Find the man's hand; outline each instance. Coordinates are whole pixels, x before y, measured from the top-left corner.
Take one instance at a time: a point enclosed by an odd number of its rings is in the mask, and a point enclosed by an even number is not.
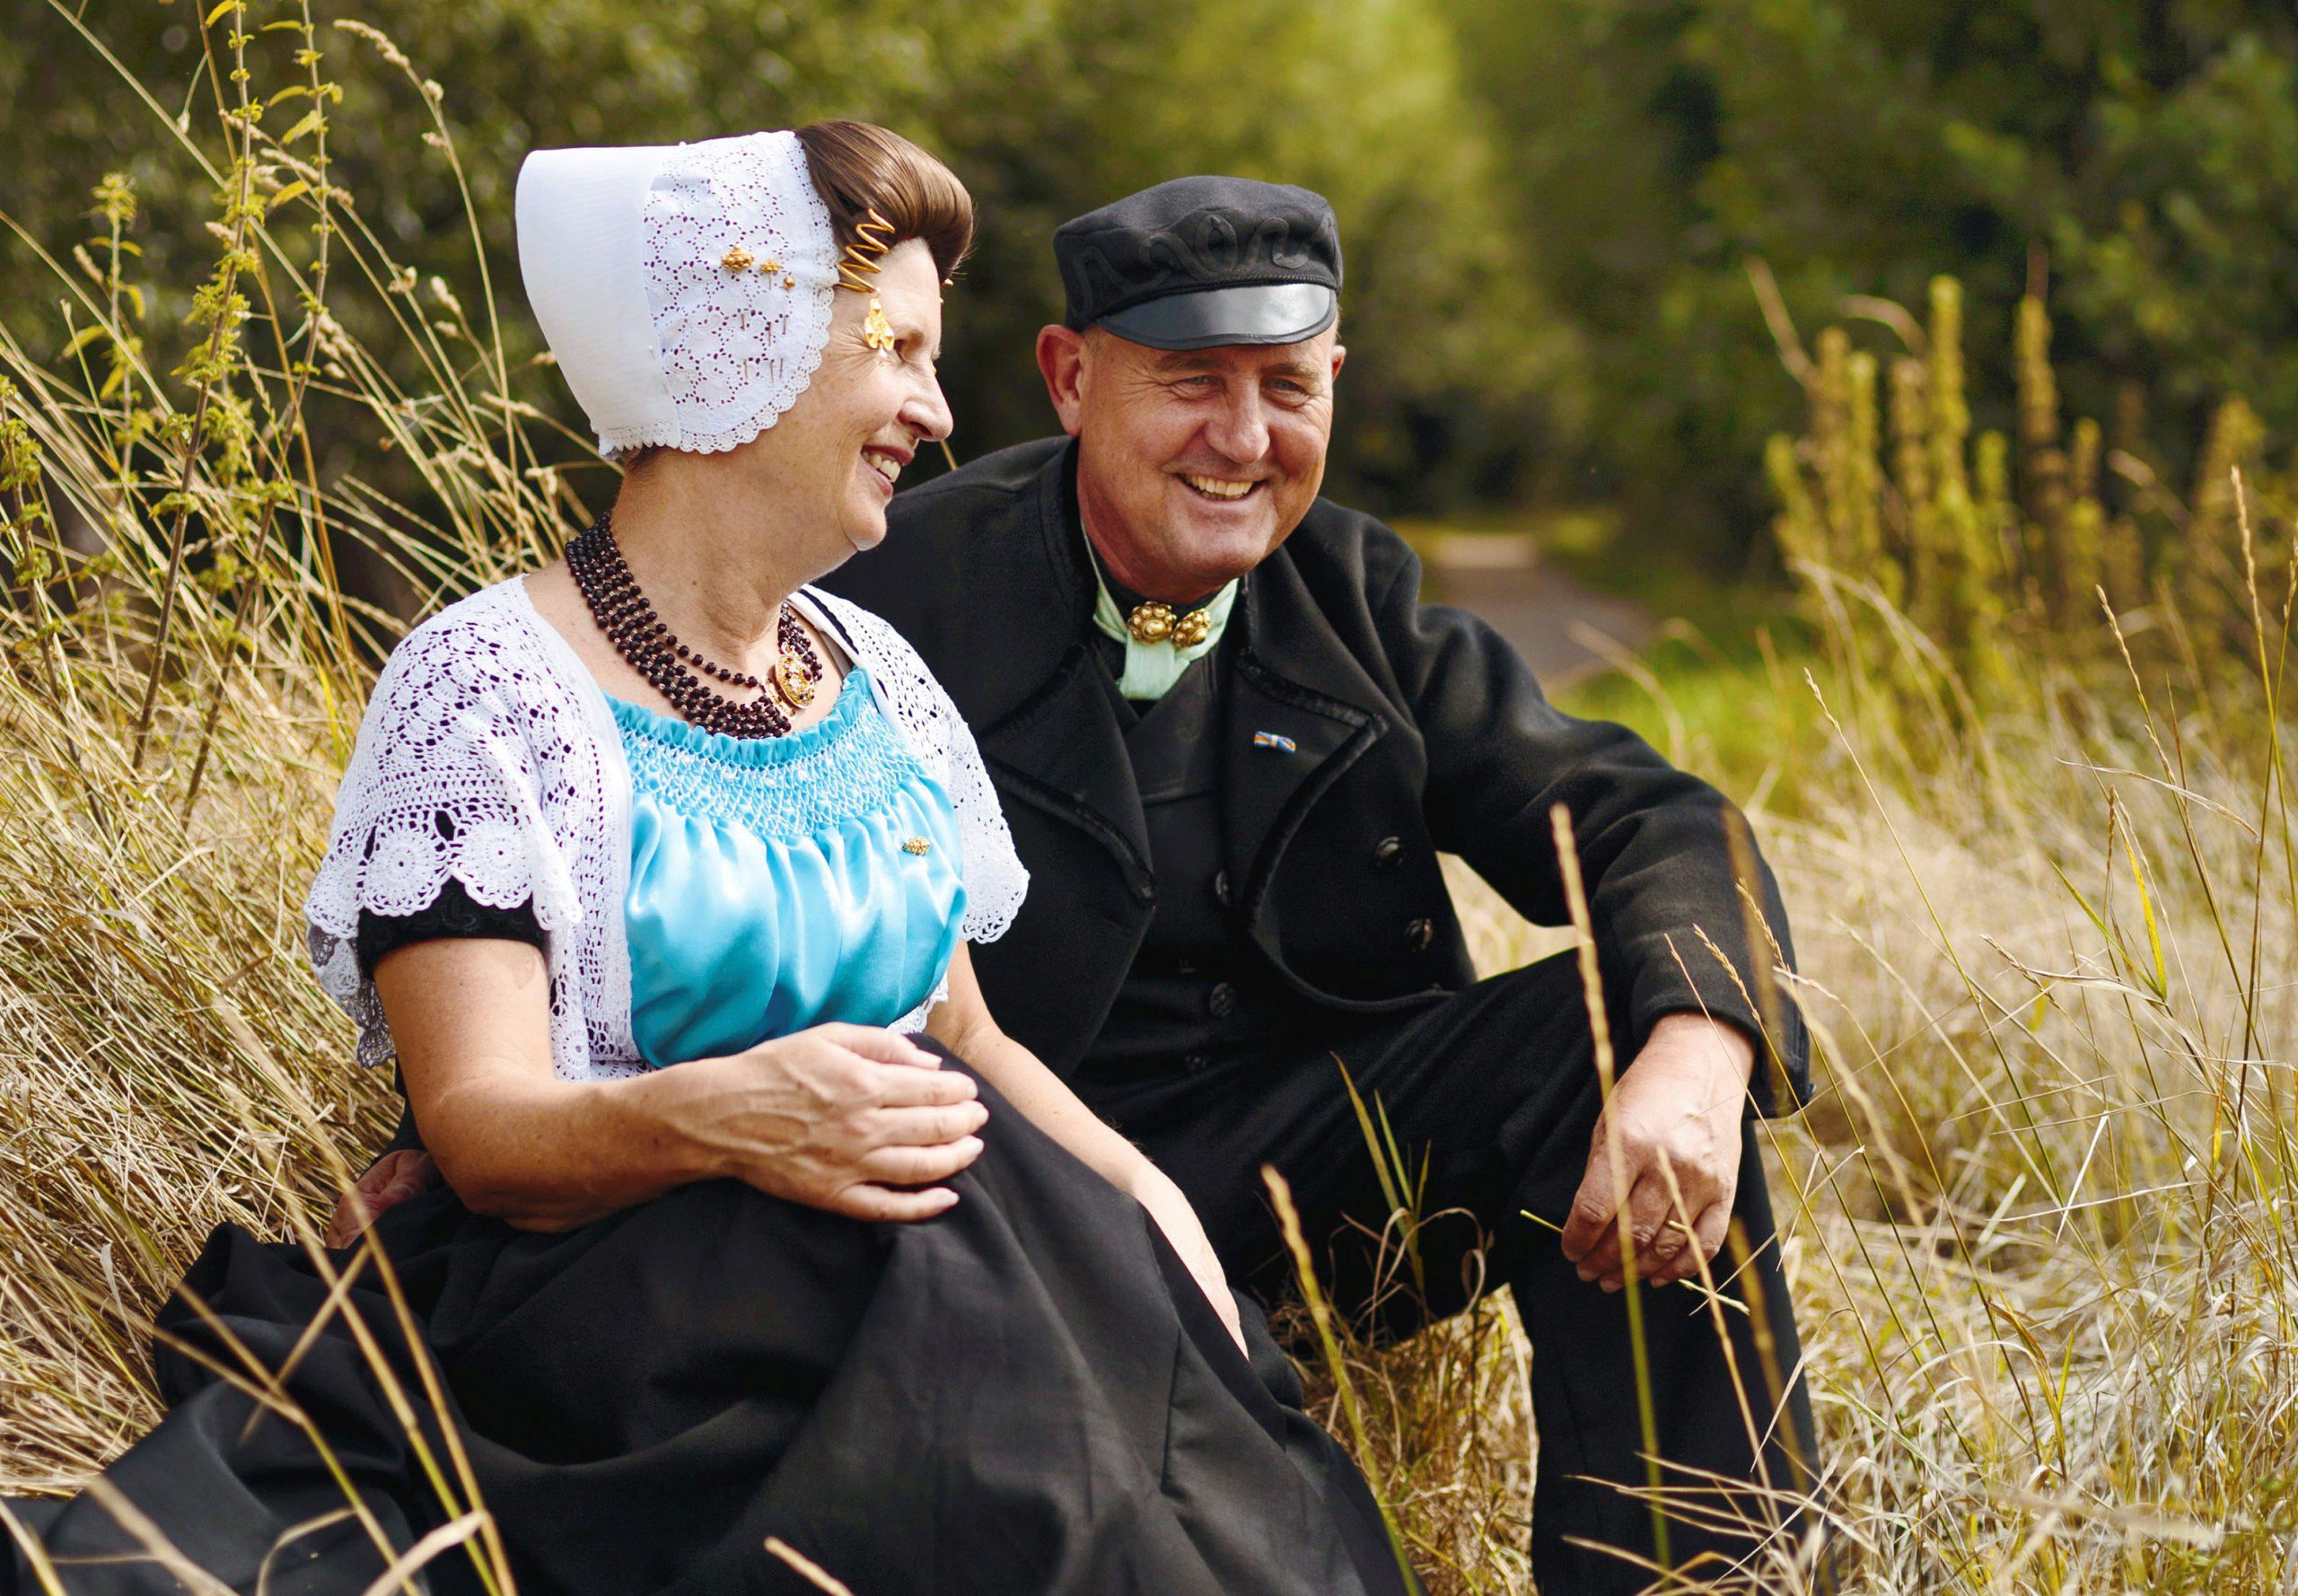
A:
[[[1717,1252],[1728,1230],[1741,1162],[1742,1113],[1754,1058],[1753,1044],[1741,1031],[1697,1014],[1671,1014],[1656,1023],[1644,1049],[1619,1077],[1594,1132],[1588,1167],[1562,1232],[1561,1245],[1583,1280],[1599,1282],[1606,1292],[1621,1290],[1625,1278],[1618,1217],[1625,1199],[1638,1276],[1656,1285],[1694,1276]],[[1676,1206],[1666,1171],[1671,1170],[1682,1205]]]
[[[441,1176],[428,1153],[417,1149],[401,1149],[386,1153],[356,1179],[338,1203],[325,1229],[323,1239],[328,1248],[348,1248],[385,1211],[438,1185]]]

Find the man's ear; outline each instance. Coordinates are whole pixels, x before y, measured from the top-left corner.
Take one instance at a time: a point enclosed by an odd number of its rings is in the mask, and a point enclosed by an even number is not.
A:
[[[1330,373],[1331,378],[1337,380],[1346,360],[1346,353],[1345,346],[1336,343],[1333,348]]]
[[[1074,437],[1082,424],[1082,392],[1085,340],[1083,335],[1061,324],[1041,327],[1036,344],[1037,360],[1057,417],[1066,433]]]

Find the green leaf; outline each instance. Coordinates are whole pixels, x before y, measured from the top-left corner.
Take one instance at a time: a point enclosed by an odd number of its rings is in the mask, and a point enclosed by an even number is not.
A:
[[[2152,985],[2157,998],[2167,997],[2167,971],[2158,922],[2135,848],[2126,828],[2123,841],[2132,876],[2138,894],[2153,960]]]
[[[66,360],[74,358],[97,338],[102,336],[106,329],[99,324],[84,328],[74,335],[60,352],[59,358]]]
[[[1383,1152],[1382,1144],[1367,1108],[1344,1063],[1335,1055],[1335,1060],[1358,1122],[1361,1136],[1374,1162],[1376,1176],[1391,1215],[1404,1211],[1404,1200],[1401,1189]]]
[[[279,140],[282,146],[289,145],[304,136],[324,126],[324,118],[320,111],[316,109],[309,112]]]
[[[213,27],[219,19],[244,9],[244,0],[221,0],[203,19],[203,26]]]
[[[2105,920],[2075,886],[2056,862],[2051,861],[2051,868],[2064,887],[2101,936],[2110,938],[2112,934]]]
[[[306,180],[297,180],[285,186],[271,197],[268,203],[268,210],[275,211],[286,203],[309,190],[310,185]]]

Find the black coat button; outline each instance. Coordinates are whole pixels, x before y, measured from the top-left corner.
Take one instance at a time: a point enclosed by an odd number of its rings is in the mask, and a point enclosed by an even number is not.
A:
[[[1233,986],[1224,981],[1216,983],[1208,993],[1206,1005],[1208,1012],[1216,1018],[1224,1018],[1232,1012],[1236,1004],[1237,994]]]
[[[1224,908],[1230,905],[1232,893],[1228,873],[1224,869],[1216,873],[1213,884],[1213,891],[1216,901]]]
[[[1191,1074],[1200,1073],[1207,1066],[1208,1061],[1206,1056],[1201,1053],[1191,1053],[1185,1056],[1181,1062],[1185,1071]]]
[[[1434,929],[1433,921],[1425,917],[1411,920],[1405,928],[1405,940],[1410,950],[1417,952],[1425,951],[1432,944]]]
[[[1400,837],[1391,836],[1381,839],[1373,848],[1372,864],[1377,869],[1388,869],[1400,862],[1406,850]]]

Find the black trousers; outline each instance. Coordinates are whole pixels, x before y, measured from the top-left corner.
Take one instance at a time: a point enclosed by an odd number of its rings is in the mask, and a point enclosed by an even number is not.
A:
[[[1259,1171],[1271,1164],[1286,1177],[1310,1238],[1332,1237],[1323,1260],[1340,1302],[1363,1303],[1372,1287],[1372,1245],[1390,1211],[1342,1076],[1343,1065],[1369,1108],[1378,1101],[1408,1162],[1429,1171],[1421,1213],[1437,1216],[1419,1234],[1429,1316],[1457,1311],[1478,1279],[1510,1285],[1532,1346],[1531,1393],[1539,1443],[1532,1523],[1534,1573],[1543,1592],[1639,1591],[1652,1577],[1629,1561],[1574,1542],[1592,1541],[1646,1558],[1655,1556],[1649,1500],[1621,1494],[1647,1482],[1626,1296],[1579,1280],[1557,1236],[1589,1161],[1601,1098],[1584,995],[1569,953],[1486,980],[1402,1017],[1388,1018],[1284,1052],[1114,1080],[1088,1070],[1074,1083],[1092,1107],[1140,1144],[1188,1192],[1236,1280],[1267,1295],[1285,1292],[1292,1276]],[[1718,1529],[1717,1513],[1765,1525],[1794,1515],[1759,1498],[1763,1484],[1785,1496],[1809,1491],[1817,1445],[1753,1122],[1745,1127],[1735,1213],[1755,1257],[1748,1276],[1724,1287],[1744,1304],[1759,1295],[1772,1347],[1765,1358],[1752,1314],[1726,1311],[1727,1340],[1705,1298],[1684,1286],[1639,1287],[1664,1487],[1699,1499],[1694,1518],[1670,1517],[1670,1558],[1718,1574],[1753,1548],[1749,1536]],[[1382,1316],[1389,1329],[1408,1329],[1414,1315],[1391,1300]],[[1732,1377],[1735,1364],[1758,1435],[1753,1437]],[[1733,1270],[1728,1250],[1713,1266],[1720,1285]],[[1715,1478],[1757,1486],[1725,1497]]]

